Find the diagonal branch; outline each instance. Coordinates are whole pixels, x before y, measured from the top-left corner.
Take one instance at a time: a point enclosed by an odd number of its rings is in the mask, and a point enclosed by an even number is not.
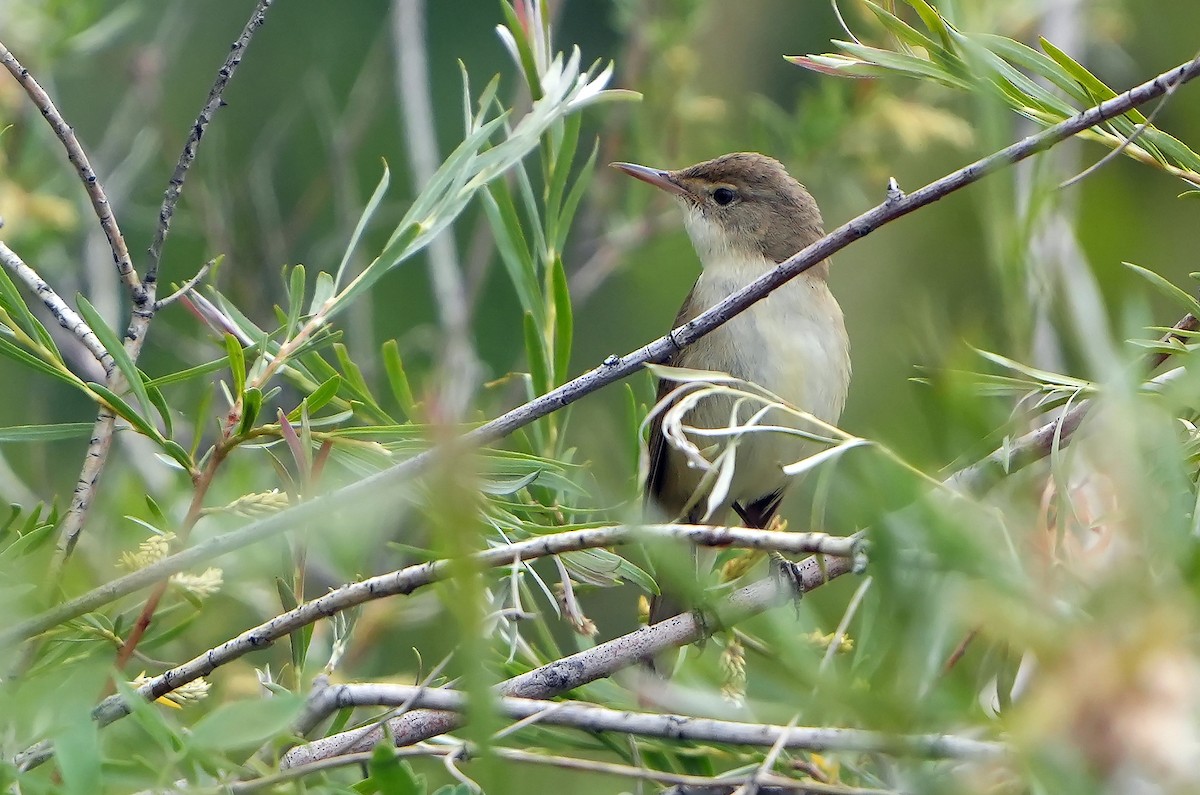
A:
[[[64,119],[51,99],[28,70],[24,68],[4,45],[0,42],[0,61],[19,83],[42,114],[66,150],[69,161],[75,168],[91,201],[94,210],[111,249],[119,276],[130,292],[134,305],[139,307],[145,304],[146,296],[133,265],[125,242],[102,186],[72,128]]]
[[[146,568],[120,578],[0,632],[0,644],[31,637],[125,595],[138,591],[192,566],[315,521],[340,521],[339,513],[350,507],[386,507],[403,499],[404,490],[398,486],[426,471],[440,454],[489,444],[528,424],[640,370],[647,363],[662,362],[674,352],[708,334],[792,278],[882,226],[966,186],[999,169],[1029,157],[1103,121],[1122,114],[1161,95],[1175,85],[1190,81],[1200,74],[1199,57],[1058,124],[958,170],[908,195],[893,190],[885,202],[848,222],[681,327],[624,356],[611,356],[599,367],[463,435],[455,443],[427,451],[327,495],[306,502],[166,558]],[[1059,437],[1063,445],[1075,427],[1057,419],[1033,433],[1049,435],[1028,439],[1043,457],[1049,449],[1036,447],[1039,439]]]
[[[217,261],[217,259],[212,259],[203,264],[198,270],[196,274],[185,282],[175,291],[169,295],[155,302],[154,307],[156,312],[178,300],[190,292],[200,283]]]
[[[224,103],[223,94],[238,67],[254,33],[264,24],[266,12],[274,0],[258,0],[256,7],[239,36],[233,43],[212,87],[205,103],[192,126],[179,159],[165,191],[159,213],[159,220],[153,240],[148,251],[148,261],[143,286],[152,303],[165,240],[169,233],[175,207],[179,200],[188,171],[195,159],[199,143],[215,113]]]
[[[822,752],[884,753],[909,756],[979,761],[1001,761],[1011,753],[1003,744],[943,734],[899,735],[857,729],[785,726],[613,709],[577,702],[554,702],[502,695],[494,701],[495,707],[505,717],[520,720],[536,717],[538,724],[571,727],[591,732],[614,732],[664,738],[752,746],[773,746]],[[419,708],[462,714],[468,707],[467,693],[451,689],[424,689],[410,685],[366,683],[331,685],[322,692],[323,707],[327,714],[342,708],[370,706],[386,707],[411,703]]]

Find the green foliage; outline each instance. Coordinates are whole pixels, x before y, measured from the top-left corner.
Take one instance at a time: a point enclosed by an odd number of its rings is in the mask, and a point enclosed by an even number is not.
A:
[[[1043,273],[986,271],[1002,248],[1033,262],[1038,218],[1059,208],[1038,186],[1019,213],[978,207],[885,240],[882,254],[840,253],[832,276],[855,340],[856,385],[846,426],[808,433],[824,451],[786,467],[809,491],[785,510],[793,529],[847,534],[869,528],[870,566],[783,608],[714,630],[712,640],[683,654],[675,688],[636,681],[637,664],[560,696],[623,710],[703,711],[740,721],[866,729],[888,736],[963,734],[1010,743],[1017,761],[1010,767],[862,751],[807,751],[623,735],[503,719],[487,688],[634,629],[634,595],[659,591],[658,577],[680,576],[706,607],[770,571],[761,556],[727,547],[705,583],[680,545],[597,547],[484,570],[469,554],[640,517],[633,472],[650,407],[644,378],[550,415],[477,452],[445,444],[506,409],[559,387],[597,360],[663,332],[694,268],[674,208],[634,206],[597,172],[602,155],[667,165],[708,146],[776,152],[811,186],[832,182],[827,219],[858,213],[880,167],[937,175],[959,162],[956,147],[1016,134],[941,106],[958,94],[1047,126],[1114,94],[1085,64],[1035,34],[1029,19],[949,3],[864,1],[835,54],[799,56],[782,83],[755,64],[778,61],[778,42],[713,46],[713,36],[788,27],[748,7],[690,0],[560,8],[584,39],[615,19],[624,84],[646,90],[646,106],[595,107],[633,94],[608,88],[614,69],[555,49],[545,0],[500,3],[503,72],[473,92],[469,77],[490,68],[472,18],[426,36],[431,70],[444,70],[447,40],[463,55],[461,96],[434,97],[440,133],[461,113],[463,135],[426,185],[410,185],[395,138],[374,16],[340,52],[363,53],[359,74],[313,50],[256,39],[251,60],[284,108],[245,81],[203,142],[163,267],[205,261],[228,245],[226,264],[154,321],[146,353],[135,362],[103,284],[70,217],[79,186],[24,96],[0,95],[13,124],[0,135],[0,199],[14,243],[53,285],[86,285],[74,304],[113,359],[108,381],[0,268],[0,353],[10,395],[0,436],[0,594],[10,626],[96,593],[102,605],[4,651],[0,706],[9,728],[0,785],[35,793],[266,788],[282,791],[466,795],[451,766],[492,792],[613,791],[613,779],[561,765],[599,762],[708,778],[772,773],[833,792],[1115,792],[1130,780],[1181,793],[1191,786],[1199,616],[1195,543],[1200,522],[1200,384],[1193,372],[1200,331],[1164,332],[1200,304],[1169,263],[1187,257],[1185,224],[1195,202],[1150,206],[1163,186],[1110,172],[1064,227],[1084,240],[1096,302],[1080,282],[1062,311],[1033,311]],[[160,199],[161,120],[182,117],[184,105],[113,101],[94,76],[128,51],[136,92],[203,61],[211,30],[196,10],[131,3],[107,15],[54,3],[12,14],[30,58],[101,167],[131,240],[154,228],[140,214]],[[342,706],[314,726],[307,717],[326,679],[453,684],[470,694],[469,725],[426,745],[397,750],[386,741],[338,768],[279,769],[280,754],[297,742],[372,730],[394,712]],[[248,654],[151,702],[136,692],[157,675],[350,582],[428,562],[447,577],[432,586],[241,640]],[[488,378],[463,412],[445,401],[449,373],[420,268],[425,246],[449,233],[458,236],[474,347]],[[1086,135],[1150,168],[1200,185],[1200,156],[1135,110]],[[178,573],[158,589],[115,598],[105,584],[174,553],[234,535],[265,515],[291,522],[286,532]],[[56,549],[96,407],[115,413],[118,431],[71,559]],[[434,467],[389,494],[313,518],[306,506],[443,444]],[[1047,460],[1026,467],[1012,440],[1087,399],[1096,403],[1077,439],[1054,433]],[[653,373],[756,409],[776,398],[730,376],[659,368]],[[706,444],[767,431],[765,413],[737,429],[711,429],[694,451],[720,493],[737,461]],[[939,479],[994,450],[1006,478],[987,494],[951,493]],[[1009,340],[995,328],[1034,317],[1060,342],[1058,358]],[[363,11],[348,6],[327,20],[293,9],[329,43]],[[99,91],[114,120],[102,135],[72,97]],[[140,23],[160,20],[171,69],[159,74]],[[18,771],[12,754],[52,740],[50,763]],[[576,281],[605,263],[625,270],[588,295]],[[787,10],[811,32],[832,24],[826,6]],[[109,725],[115,713],[92,706],[115,690],[131,713]],[[1173,97],[1172,128],[1187,129],[1187,87]],[[1146,357],[1157,353],[1179,366],[1147,380]],[[879,266],[864,279],[843,278],[845,263]],[[686,436],[682,410],[663,422]],[[925,148],[895,142],[914,128]],[[1138,78],[1163,64],[1136,60]]]

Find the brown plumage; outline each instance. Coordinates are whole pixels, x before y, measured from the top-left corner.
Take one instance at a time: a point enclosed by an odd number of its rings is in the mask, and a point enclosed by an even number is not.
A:
[[[686,229],[704,268],[680,309],[673,327],[679,326],[824,235],[817,202],[776,160],[757,153],[734,153],[672,172],[621,163],[614,166],[675,196],[684,205]],[[841,312],[826,283],[828,265],[825,261],[780,288],[725,325],[678,353],[669,365],[724,372],[758,384],[826,422],[836,423],[843,407],[850,377],[849,347]],[[749,527],[765,527],[775,513],[789,483],[780,467],[813,453],[811,442],[781,433],[744,434],[737,449],[735,473],[724,502],[706,518],[707,499],[696,493],[703,473],[689,467],[683,455],[667,443],[661,431],[661,412],[650,430],[649,467],[646,489],[648,506],[668,518],[694,523],[727,521],[730,509]],[[720,428],[728,426],[734,406],[732,398],[712,397],[692,408],[686,420],[695,427]],[[668,590],[651,600],[651,624],[679,613],[686,606]],[[762,423],[804,427],[793,416],[773,410]],[[659,383],[658,400],[664,400],[677,385],[666,381]],[[750,412],[744,409],[738,420],[744,422]]]

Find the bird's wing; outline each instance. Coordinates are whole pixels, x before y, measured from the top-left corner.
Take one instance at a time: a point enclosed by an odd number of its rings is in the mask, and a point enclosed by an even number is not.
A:
[[[663,505],[661,497],[666,480],[668,444],[662,432],[662,418],[664,412],[661,411],[654,416],[650,427],[648,443],[648,469],[645,492],[647,502],[654,501],[663,512],[674,518],[684,506]],[[676,328],[692,319],[697,313],[697,308],[693,306],[694,285],[681,307],[672,325],[672,329]],[[661,378],[658,383],[655,406],[668,396],[678,384]],[[675,364],[678,358],[674,356],[667,359],[664,363],[668,365]]]

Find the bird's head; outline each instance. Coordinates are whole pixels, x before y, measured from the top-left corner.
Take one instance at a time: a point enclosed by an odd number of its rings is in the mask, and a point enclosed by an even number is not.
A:
[[[703,262],[715,257],[760,255],[771,262],[781,262],[821,237],[823,233],[821,216],[815,201],[805,188],[788,173],[779,161],[758,153],[732,153],[675,171],[664,170],[628,163],[612,163],[613,167],[672,194],[681,202],[687,212],[687,228],[694,247]]]

